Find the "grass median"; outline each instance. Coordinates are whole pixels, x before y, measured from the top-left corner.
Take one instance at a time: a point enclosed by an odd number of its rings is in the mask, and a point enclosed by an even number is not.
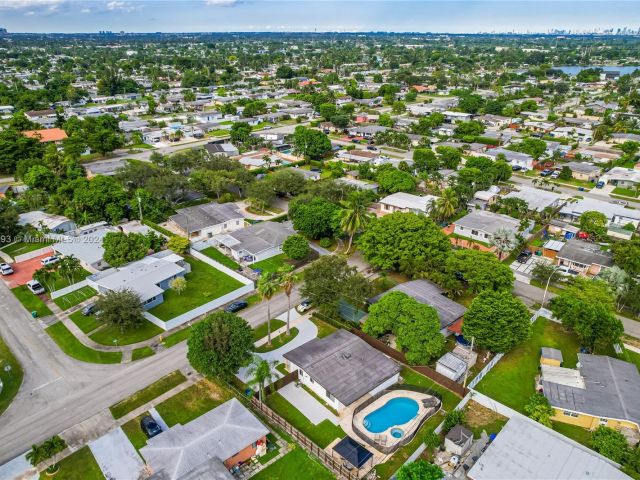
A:
[[[69,356],[78,360],[89,363],[110,364],[120,363],[122,359],[122,352],[106,352],[94,350],[81,343],[67,328],[62,322],[58,322],[45,330],[61,349]]]

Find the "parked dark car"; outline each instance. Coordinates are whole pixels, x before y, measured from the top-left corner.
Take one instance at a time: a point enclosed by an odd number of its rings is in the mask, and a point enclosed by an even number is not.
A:
[[[242,301],[237,301],[232,303],[227,306],[224,310],[229,313],[234,313],[239,311],[247,307],[248,303],[245,301],[240,300]]]
[[[526,251],[523,251],[518,255],[517,260],[520,263],[526,263],[532,255],[532,252],[528,250],[524,250]]]
[[[150,415],[145,415],[141,420],[141,427],[143,431],[147,436],[149,438],[156,436],[162,432],[162,428],[158,424]]]
[[[512,165],[512,171],[518,171],[522,170],[522,166],[518,165]]]
[[[369,150],[372,151],[376,151],[378,150],[377,147],[370,145],[366,147],[368,151]]]
[[[93,303],[86,305],[82,310],[82,315],[85,316],[89,316],[95,313],[96,313],[96,305]]]
[[[541,177],[546,177],[552,174],[553,173],[552,170],[548,169],[544,169],[540,174]]]

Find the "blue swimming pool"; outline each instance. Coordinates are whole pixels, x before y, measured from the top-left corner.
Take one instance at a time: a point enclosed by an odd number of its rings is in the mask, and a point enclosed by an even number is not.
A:
[[[398,397],[390,400],[381,407],[367,415],[363,421],[365,428],[372,433],[380,433],[391,427],[404,424],[410,421],[417,416],[419,408],[418,403],[412,399],[404,397]]]

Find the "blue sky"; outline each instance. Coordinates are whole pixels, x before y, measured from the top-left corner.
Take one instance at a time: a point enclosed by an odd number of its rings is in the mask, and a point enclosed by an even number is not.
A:
[[[640,0],[616,1],[522,0],[496,1],[466,0],[359,0],[355,1],[311,0],[70,0],[0,0],[0,26],[12,32],[92,32],[104,30],[135,32],[244,31],[424,31],[458,33],[486,31],[545,32],[553,28],[584,30],[624,27],[640,28]]]

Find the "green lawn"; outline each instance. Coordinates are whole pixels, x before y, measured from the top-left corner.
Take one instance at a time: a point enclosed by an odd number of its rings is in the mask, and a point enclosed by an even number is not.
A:
[[[53,283],[53,290],[59,290],[81,281],[91,274],[89,271],[82,269],[71,279],[69,279],[64,276],[57,274],[55,279]]]
[[[136,328],[129,328],[121,332],[120,327],[113,325],[105,325],[90,336],[91,339],[102,345],[128,345],[146,340],[156,336],[164,332],[164,330],[149,321],[145,319],[143,324]]]
[[[23,371],[20,364],[2,338],[0,336],[0,378],[2,386],[0,390],[0,415],[6,410],[17,393],[23,380]],[[8,371],[6,367],[11,367]]]
[[[150,347],[146,346],[147,347],[143,347],[136,349],[134,349],[132,353],[132,361],[134,361],[142,359],[151,356],[155,354],[154,350]]]
[[[30,313],[35,311],[38,317],[44,317],[50,315],[53,313],[40,297],[32,293],[24,284],[20,286],[12,289],[12,292],[20,302]]]
[[[337,438],[343,438],[345,433],[340,426],[336,426],[328,420],[324,420],[317,425],[310,422],[304,415],[282,396],[278,392],[268,396],[266,400],[267,405],[284,418],[292,425],[320,447],[324,448]]]
[[[584,428],[578,426],[552,421],[553,429],[554,430],[589,448],[591,448],[590,442],[591,438],[591,432]]]
[[[331,480],[336,477],[317,460],[311,457],[297,445],[296,448],[269,466],[252,477],[253,480],[271,480],[294,479]]]
[[[143,389],[138,391],[129,397],[109,407],[111,412],[115,419],[120,418],[139,407],[186,381],[186,378],[180,371],[176,370]]]
[[[236,270],[240,267],[239,264],[234,261],[230,258],[225,255],[215,247],[209,247],[199,252],[203,254],[214,260],[231,269]]]
[[[258,461],[263,465],[269,462],[271,459],[276,457],[279,453],[280,447],[276,445],[276,438],[271,432],[267,436],[268,445],[273,443],[276,447],[274,448],[264,455],[258,458]]]
[[[82,287],[82,288],[57,298],[53,300],[55,304],[63,310],[66,310],[79,304],[98,294],[92,287],[86,286]]]
[[[209,380],[202,380],[172,397],[157,405],[156,409],[167,424],[170,427],[179,423],[183,425],[198,417],[232,398],[232,393],[224,386]]]
[[[51,240],[42,238],[34,238],[35,242],[17,242],[6,246],[1,249],[4,252],[13,257],[34,251],[51,245],[56,242]]]
[[[80,310],[79,310],[67,316],[85,333],[88,333],[94,330],[103,325],[103,323],[97,319],[95,315],[84,316]]]
[[[574,368],[577,362],[577,353],[579,349],[579,342],[575,336],[564,329],[562,325],[539,317],[533,325],[533,332],[530,339],[507,354],[500,361],[477,386],[477,390],[520,412],[524,412],[524,407],[535,392],[535,377],[538,372],[540,353],[540,347],[551,347],[560,349],[563,353],[564,367]]]
[[[272,337],[272,341],[270,346],[266,343],[261,346],[256,348],[255,351],[259,353],[264,353],[272,351],[277,349],[285,345],[295,338],[299,332],[297,328],[294,327],[290,329],[290,335],[288,335],[284,332],[276,337]]]
[[[314,316],[311,316],[311,321],[317,326],[318,330],[317,338],[323,338],[331,334],[337,330],[337,328],[321,320]]]
[[[273,273],[277,271],[280,267],[287,263],[285,254],[280,254],[264,260],[251,264],[249,268],[256,269],[260,269],[264,273]]]
[[[185,275],[187,282],[187,288],[180,294],[170,289],[164,292],[164,302],[148,311],[158,318],[166,321],[231,292],[243,286],[239,281],[225,274],[205,263],[192,257],[188,257],[184,260],[191,265],[191,272]]]
[[[266,322],[262,324],[253,329],[253,338],[254,342],[259,340],[267,336],[268,330],[268,326]],[[277,319],[272,319],[270,323],[271,323],[271,333],[277,329],[286,325],[285,321]]]
[[[48,476],[44,471],[40,473],[40,480],[49,480],[54,478],[57,480],[102,480],[105,478],[96,460],[88,446],[85,446],[70,455],[59,462],[59,471],[53,476]]]
[[[122,359],[122,352],[103,352],[91,349],[82,344],[67,328],[61,321],[49,327],[45,330],[64,352],[71,357],[84,362],[105,364],[114,363],[120,363]]]
[[[189,338],[192,330],[191,327],[186,326],[186,327],[180,330],[165,337],[162,343],[164,346],[168,348]]]
[[[148,438],[141,428],[140,421],[144,416],[149,414],[148,412],[144,412],[144,413],[137,417],[123,424],[121,428],[136,450],[138,451],[145,446],[146,446]]]
[[[612,193],[615,194],[623,196],[631,197],[636,198],[638,195],[636,191],[632,189],[625,188],[619,187],[617,187],[613,189]]]
[[[440,394],[442,399],[443,408],[447,411],[452,410],[460,402],[461,398],[454,393],[432,380],[407,367],[402,367],[400,374],[403,380],[402,380],[401,384],[413,385],[416,386],[430,389]]]

